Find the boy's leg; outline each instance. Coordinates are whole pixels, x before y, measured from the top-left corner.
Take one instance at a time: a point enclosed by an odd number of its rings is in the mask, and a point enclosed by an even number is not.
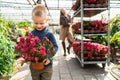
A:
[[[41,80],[39,75],[40,75],[39,71],[35,71],[30,64],[30,68],[32,80]]]
[[[52,80],[52,76],[53,70],[52,65],[50,65],[46,67],[45,68],[41,73],[40,75],[41,79],[39,80]]]

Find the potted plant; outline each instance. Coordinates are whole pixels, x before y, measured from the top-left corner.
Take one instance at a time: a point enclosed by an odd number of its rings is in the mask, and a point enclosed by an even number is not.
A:
[[[21,37],[20,40],[17,45],[15,45],[14,49],[15,47],[15,52],[22,55],[20,56],[23,57],[25,60],[25,62],[29,62],[31,63],[33,68],[36,70],[42,70],[44,68],[43,61],[45,59],[49,57],[53,58],[51,57],[55,54],[54,49],[54,47],[51,41],[48,41],[50,40],[46,37],[44,37],[41,41],[37,36],[33,36],[32,33],[29,33],[28,36],[24,37]]]

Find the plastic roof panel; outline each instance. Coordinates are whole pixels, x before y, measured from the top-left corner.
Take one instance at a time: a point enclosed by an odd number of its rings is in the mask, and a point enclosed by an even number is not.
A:
[[[0,14],[3,18],[4,17],[8,19],[11,19],[15,21],[25,20],[26,21],[30,21],[31,23],[31,15],[32,7],[35,3],[37,0],[0,0]],[[68,12],[69,12],[71,8],[73,3],[74,3],[75,0],[45,0],[48,8],[49,9],[48,13],[49,11],[49,17],[52,18],[53,21],[57,21],[58,23],[59,17],[59,11],[60,13],[59,9],[62,8],[66,8]],[[118,0],[110,0],[110,7],[113,8],[120,8],[120,1]],[[45,4],[44,0],[42,0],[42,4]],[[73,14],[72,11],[71,14]]]

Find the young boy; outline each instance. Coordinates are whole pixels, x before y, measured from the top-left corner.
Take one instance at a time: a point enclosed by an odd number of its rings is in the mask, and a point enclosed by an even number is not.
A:
[[[36,36],[38,36],[42,41],[42,38],[45,36],[53,43],[55,50],[56,53],[58,49],[58,46],[55,39],[54,35],[50,32],[49,32],[45,26],[46,22],[47,18],[46,20],[47,16],[47,8],[46,10],[45,6],[41,5],[37,5],[33,8],[32,13],[32,17],[34,28],[35,28],[32,32],[33,35]],[[37,71],[32,68],[30,64],[30,67],[31,72],[32,80],[51,80],[53,70],[52,69],[52,61],[50,57],[48,57],[48,59],[43,60],[45,67],[43,70]]]

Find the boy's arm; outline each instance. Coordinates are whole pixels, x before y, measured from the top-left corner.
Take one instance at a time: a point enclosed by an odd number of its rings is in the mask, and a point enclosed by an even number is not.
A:
[[[49,39],[52,43],[54,47],[55,53],[58,51],[58,46],[55,38],[53,34],[50,32],[49,35]],[[54,55],[55,55],[55,54],[54,53]]]

